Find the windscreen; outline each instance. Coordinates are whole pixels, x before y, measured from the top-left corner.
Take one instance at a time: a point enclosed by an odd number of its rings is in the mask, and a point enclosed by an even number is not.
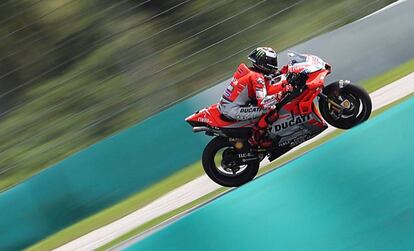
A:
[[[294,72],[312,73],[321,69],[325,67],[325,62],[317,56],[297,53],[297,52],[290,51],[289,50],[288,55],[290,59],[289,66],[289,71]]]

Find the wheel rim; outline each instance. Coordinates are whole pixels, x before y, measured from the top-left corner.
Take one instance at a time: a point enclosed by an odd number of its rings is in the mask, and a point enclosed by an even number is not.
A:
[[[358,119],[362,115],[364,108],[364,104],[362,100],[354,96],[353,94],[349,93],[344,93],[342,94],[330,99],[333,101],[337,104],[338,104],[342,107],[342,111],[339,111],[332,106],[334,105],[328,104],[329,113],[331,117],[335,120],[339,120],[353,122]]]
[[[233,166],[229,165],[225,165],[225,163],[223,163],[223,155],[225,155],[225,150],[229,149],[233,149],[233,147],[230,147],[226,146],[217,150],[213,158],[214,158],[214,162],[215,168],[219,173],[225,176],[232,177],[238,176],[242,174],[247,169],[248,165],[235,165]]]

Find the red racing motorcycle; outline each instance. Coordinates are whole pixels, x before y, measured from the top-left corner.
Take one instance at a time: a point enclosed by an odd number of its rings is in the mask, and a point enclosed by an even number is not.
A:
[[[269,161],[273,161],[293,148],[319,134],[327,128],[325,121],[336,128],[349,129],[367,120],[371,114],[372,106],[370,97],[365,90],[347,80],[341,80],[324,86],[325,77],[331,72],[331,66],[315,55],[300,54],[295,52],[288,52],[290,58],[286,78],[290,84],[294,86],[294,90],[286,95],[276,106],[275,111],[279,113],[279,118],[268,129],[268,137],[273,140],[273,145],[267,148],[253,147],[247,141],[251,134],[252,128],[258,120],[244,121],[231,120],[221,115],[216,104],[200,110],[185,119],[193,128],[193,132],[204,132],[210,136],[215,136],[204,149],[202,157],[202,165],[207,175],[215,182],[223,186],[236,187],[252,180],[257,174],[261,161],[267,156]],[[268,94],[272,95],[272,86],[269,86]],[[318,97],[318,110],[314,101]],[[279,82],[275,78],[272,82]]]

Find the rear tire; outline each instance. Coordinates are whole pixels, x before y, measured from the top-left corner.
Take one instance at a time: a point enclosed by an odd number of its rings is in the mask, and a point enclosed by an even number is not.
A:
[[[248,164],[246,168],[240,173],[233,176],[226,175],[219,171],[214,159],[217,153],[220,149],[233,147],[233,145],[229,142],[227,138],[221,137],[216,137],[208,143],[203,152],[202,161],[203,168],[208,176],[215,182],[220,185],[228,187],[237,187],[242,185],[252,180],[256,175],[258,171],[260,162],[259,161],[252,163]]]
[[[329,103],[324,99],[319,99],[319,109],[322,116],[326,122],[335,127],[342,129],[349,129],[367,120],[371,113],[372,107],[372,103],[369,94],[362,88],[356,85],[350,84],[345,85],[341,89],[339,82],[335,82],[325,87],[323,93],[328,96],[328,98],[335,100],[339,102],[338,97],[344,97],[351,102],[351,106],[354,110],[349,109],[345,109],[343,114],[339,117],[335,117],[335,112],[331,108]]]

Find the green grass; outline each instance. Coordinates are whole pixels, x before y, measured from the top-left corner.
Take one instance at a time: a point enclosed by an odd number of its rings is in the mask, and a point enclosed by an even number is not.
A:
[[[411,59],[405,63],[393,69],[388,71],[385,73],[380,75],[361,82],[362,86],[369,92],[372,92],[383,87],[384,86],[401,78],[409,74],[414,71],[414,59]]]
[[[150,203],[170,191],[190,181],[203,174],[203,170],[199,161],[166,179],[145,190],[134,195],[128,198],[124,201],[56,233],[30,247],[29,250],[49,250],[60,246],[70,241],[86,234],[93,230],[110,223]],[[142,225],[122,236],[104,246],[109,247],[145,231],[174,216],[213,198],[228,189],[222,188],[198,199],[190,203],[171,212],[165,214]],[[362,85],[370,92],[374,91],[396,80],[405,76],[414,71],[414,59],[378,76],[362,82]],[[259,174],[260,175],[272,170],[320,145],[342,133],[342,130],[337,130],[324,137],[296,151],[274,161],[270,164],[260,169]],[[398,104],[401,99],[374,112],[373,116],[377,115],[392,106]],[[414,95],[409,95],[406,99]]]

